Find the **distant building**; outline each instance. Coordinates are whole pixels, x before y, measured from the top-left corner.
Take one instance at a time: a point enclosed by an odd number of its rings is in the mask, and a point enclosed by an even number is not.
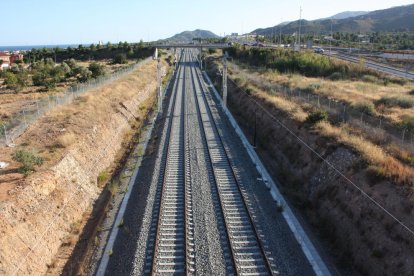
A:
[[[23,60],[23,54],[17,53],[4,52],[0,52],[0,60],[2,60],[2,62],[0,66],[0,70],[3,70],[8,68],[15,63],[16,63],[17,60]]]

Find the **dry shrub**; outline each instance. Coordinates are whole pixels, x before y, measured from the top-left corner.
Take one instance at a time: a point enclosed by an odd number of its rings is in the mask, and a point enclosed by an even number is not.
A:
[[[62,135],[57,138],[58,145],[64,148],[66,148],[73,144],[76,140],[76,135],[74,133],[70,132],[69,132]]]
[[[317,125],[322,134],[335,138],[340,142],[350,146],[360,153],[362,157],[375,167],[375,174],[379,177],[381,176],[390,179],[398,184],[414,184],[414,170],[409,166],[403,164],[394,158],[385,153],[382,148],[379,147],[361,137],[351,135],[339,128],[331,125],[327,122],[321,122]]]

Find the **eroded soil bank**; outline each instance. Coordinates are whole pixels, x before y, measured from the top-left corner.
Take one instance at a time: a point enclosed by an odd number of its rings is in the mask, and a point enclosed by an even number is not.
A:
[[[248,95],[230,81],[228,85],[228,103],[230,109],[252,143],[256,140],[257,150],[268,169],[279,182],[281,190],[311,226],[312,230],[320,239],[326,250],[326,254],[330,255],[343,274],[382,275],[410,275],[414,274],[413,235],[406,230],[341,176],[335,170],[320,159],[283,127],[275,122],[276,118],[310,146],[344,175],[398,218],[405,222],[408,227],[414,228],[413,197],[410,187],[397,185],[386,179],[377,178],[368,172],[368,165],[353,149],[330,138],[296,120],[263,97],[255,93]],[[265,108],[267,112],[256,107],[255,100]],[[217,72],[213,69],[208,73],[215,78]],[[266,112],[272,113],[273,118]],[[220,81],[216,83],[220,88]]]
[[[112,83],[86,93],[71,104],[52,111],[44,116],[28,128],[26,132],[16,141],[16,148],[2,149],[0,159],[11,163],[9,170],[0,173],[0,189],[6,186],[0,204],[0,275],[43,275],[52,266],[56,265],[57,254],[63,246],[74,247],[77,240],[77,234],[81,233],[88,214],[92,211],[95,201],[101,193],[103,184],[114,171],[116,162],[124,156],[125,146],[133,136],[133,129],[137,129],[144,121],[149,109],[155,102],[156,78],[156,61],[147,61],[136,71]],[[24,177],[16,171],[18,164],[11,160],[11,153],[17,149],[25,149],[33,151],[46,160],[44,164],[29,176]]]

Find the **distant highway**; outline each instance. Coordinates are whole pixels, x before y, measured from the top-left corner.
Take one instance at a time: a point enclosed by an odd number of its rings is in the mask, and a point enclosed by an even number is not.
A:
[[[399,77],[408,79],[412,81],[414,81],[414,74],[403,70],[383,64],[371,61],[364,59],[365,67],[368,68],[384,73],[393,75]],[[341,53],[337,52],[333,52],[330,54],[325,54],[328,56],[332,56],[342,60],[348,61],[354,63],[359,63],[360,59],[354,56],[348,55]]]

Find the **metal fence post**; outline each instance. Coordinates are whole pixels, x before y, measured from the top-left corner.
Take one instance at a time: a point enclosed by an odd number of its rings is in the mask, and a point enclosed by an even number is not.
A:
[[[23,108],[22,113],[23,111],[23,117],[26,128],[28,126],[26,118],[25,110]]]
[[[406,129],[404,129],[402,133],[402,140],[401,147],[405,146],[404,145],[404,142]]]
[[[40,116],[39,105],[39,101],[36,101],[37,110],[37,114],[39,118]]]
[[[4,124],[3,126],[5,138],[5,142],[7,146],[8,143],[8,139],[6,126]]]
[[[346,105],[344,103],[343,116],[343,122],[345,122],[346,109]]]

